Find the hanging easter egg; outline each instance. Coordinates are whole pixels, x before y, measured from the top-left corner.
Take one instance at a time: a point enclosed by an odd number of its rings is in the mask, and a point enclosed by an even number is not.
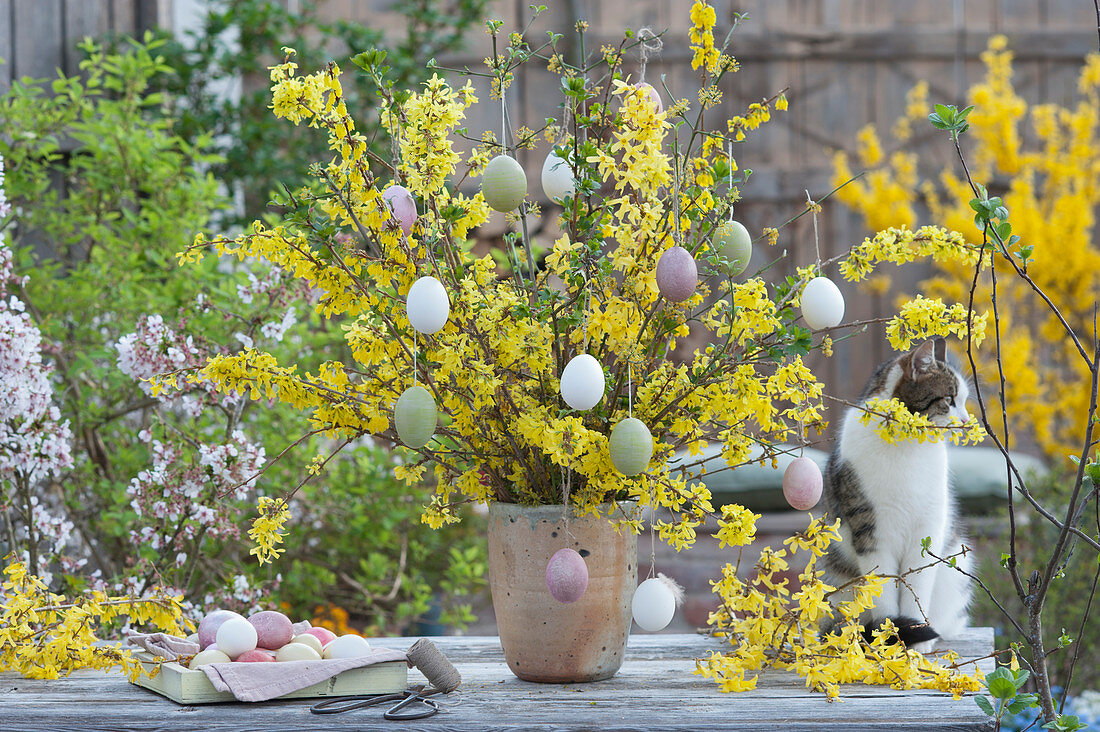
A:
[[[254,650],[257,646],[258,637],[256,628],[243,617],[228,618],[218,629],[216,636],[216,644],[219,650],[231,658],[235,659],[244,652]]]
[[[674,246],[664,252],[658,262],[656,270],[656,280],[659,291],[664,298],[672,302],[681,302],[688,299],[695,293],[698,282],[698,270],[694,259],[688,250],[680,246]]]
[[[809,281],[803,290],[800,299],[802,313],[807,325],[814,330],[833,327],[840,324],[844,315],[845,305],[843,297],[838,287],[830,279],[823,277],[817,277]]]
[[[551,595],[558,601],[564,603],[572,603],[579,599],[584,593],[587,587],[589,577],[586,563],[578,552],[570,548],[564,548],[557,551],[548,562],[545,573],[546,584]]]
[[[645,82],[641,82],[637,86],[649,100],[655,108],[655,112],[659,112],[663,111],[663,102],[658,91],[653,86]]]
[[[446,290],[439,280],[431,276],[424,276],[415,281],[408,291],[406,298],[407,317],[411,325],[418,331],[425,334],[432,334],[440,330],[446,323],[449,316],[450,304]]]
[[[796,510],[803,511],[812,509],[818,502],[822,494],[823,480],[821,472],[817,464],[810,458],[803,456],[792,461],[785,470],[783,478],[783,494],[788,503]]]
[[[650,578],[639,584],[632,598],[632,612],[634,620],[641,629],[648,631],[659,631],[668,626],[674,616],[676,608],[683,600],[683,590],[677,583],[660,573],[656,578]]]
[[[397,400],[394,410],[394,421],[397,432],[403,444],[411,448],[421,448],[428,444],[434,434],[438,421],[438,411],[431,393],[423,386],[415,385],[405,390]]]
[[[603,369],[599,362],[589,354],[579,354],[571,359],[562,372],[560,382],[560,393],[567,405],[576,410],[587,410],[599,403],[605,393],[605,381]]]
[[[730,221],[721,225],[715,234],[712,248],[731,263],[731,275],[739,275],[747,268],[752,252],[752,238],[744,225],[737,221]]]
[[[651,433],[644,423],[637,418],[629,417],[618,422],[612,430],[609,440],[609,447],[612,463],[620,472],[627,476],[633,476],[647,470],[653,453],[653,441]]]
[[[482,193],[489,206],[499,212],[509,212],[518,208],[526,196],[527,182],[526,175],[519,163],[512,157],[502,154],[492,159],[486,167],[482,175]]]
[[[417,218],[417,209],[415,200],[410,192],[404,187],[400,185],[392,185],[382,193],[382,198],[405,234],[409,234]]]
[[[546,196],[552,200],[559,201],[574,195],[576,190],[575,183],[571,169],[566,161],[551,151],[548,155],[543,166],[541,176],[542,187]]]

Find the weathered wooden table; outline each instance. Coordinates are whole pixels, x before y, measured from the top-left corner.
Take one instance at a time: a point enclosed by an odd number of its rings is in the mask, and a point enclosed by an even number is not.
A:
[[[82,671],[56,681],[31,681],[12,674],[0,674],[0,730],[70,731],[77,730],[205,730],[209,731],[379,729],[486,732],[498,730],[595,730],[630,732],[749,730],[975,730],[992,729],[970,696],[954,702],[949,695],[927,691],[901,692],[881,687],[854,685],[844,687],[841,702],[828,703],[822,694],[811,694],[793,674],[768,673],[755,692],[722,694],[713,683],[692,674],[693,659],[721,646],[718,641],[695,635],[631,636],[623,668],[612,680],[590,684],[550,685],[522,682],[509,673],[496,637],[448,637],[432,639],[459,669],[464,679],[461,688],[448,696],[436,696],[442,712],[419,721],[383,722],[380,706],[322,717],[309,713],[310,701],[299,700],[261,703],[183,706],[126,682],[121,676]],[[984,656],[992,651],[992,630],[975,628],[953,645],[965,659]],[[377,644],[404,650],[416,639],[393,637]],[[412,670],[410,683],[423,682],[423,676]]]

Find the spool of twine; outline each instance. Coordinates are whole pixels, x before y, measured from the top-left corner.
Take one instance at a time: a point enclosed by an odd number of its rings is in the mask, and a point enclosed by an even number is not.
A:
[[[461,675],[455,667],[442,653],[435,644],[425,638],[421,638],[412,645],[407,652],[407,657],[410,663],[420,671],[426,677],[433,688],[441,693],[449,693],[457,689],[461,682]]]

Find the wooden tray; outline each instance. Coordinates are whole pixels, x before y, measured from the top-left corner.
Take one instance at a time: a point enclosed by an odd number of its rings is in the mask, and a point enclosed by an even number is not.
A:
[[[405,690],[408,686],[408,665],[403,661],[391,661],[348,670],[317,684],[283,695],[279,699],[359,695],[364,694],[387,694]],[[203,671],[189,669],[175,662],[162,663],[160,672],[152,678],[143,675],[134,683],[181,704],[190,705],[238,701],[231,693],[217,691]],[[148,671],[157,664],[152,655],[145,652],[138,652],[134,654]]]

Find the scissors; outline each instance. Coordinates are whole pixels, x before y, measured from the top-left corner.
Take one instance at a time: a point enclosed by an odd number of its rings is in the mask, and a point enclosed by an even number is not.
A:
[[[408,690],[390,694],[337,697],[312,705],[310,711],[314,714],[333,714],[393,702],[398,702],[383,713],[383,718],[392,721],[413,720],[431,717],[440,711],[436,701],[426,698],[440,691],[430,687],[425,693],[423,684]],[[421,707],[404,712],[400,711],[415,704]]]

